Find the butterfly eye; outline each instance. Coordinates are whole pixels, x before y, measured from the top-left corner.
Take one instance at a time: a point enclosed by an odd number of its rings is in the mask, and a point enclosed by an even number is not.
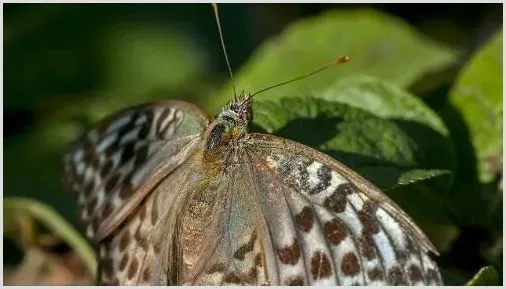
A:
[[[218,123],[211,131],[209,135],[208,139],[206,143],[206,148],[211,151],[217,148],[224,143],[228,139],[228,135],[229,129],[226,125],[222,123]]]

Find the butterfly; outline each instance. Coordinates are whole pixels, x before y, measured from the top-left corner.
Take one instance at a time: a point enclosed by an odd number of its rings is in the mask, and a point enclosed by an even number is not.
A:
[[[442,281],[437,265],[429,256],[430,252],[437,254],[436,248],[406,213],[374,185],[340,162],[316,150],[299,143],[268,134],[250,133],[248,127],[253,117],[252,94],[242,93],[226,104],[216,118],[211,118],[200,108],[187,102],[170,100],[139,105],[125,109],[103,120],[73,144],[63,158],[64,176],[69,189],[77,194],[79,213],[86,236],[96,244],[99,263],[97,283],[107,285],[224,285],[228,284],[267,285],[441,285]],[[214,7],[222,44],[223,40],[216,5]]]

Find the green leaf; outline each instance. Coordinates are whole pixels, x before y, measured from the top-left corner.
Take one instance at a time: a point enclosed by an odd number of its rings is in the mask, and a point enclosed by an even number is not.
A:
[[[412,217],[427,224],[448,225],[454,224],[448,217],[448,213],[453,204],[448,200],[446,192],[449,190],[452,180],[452,171],[436,169],[431,170],[417,169],[400,172],[397,185],[385,192],[396,201],[400,207],[409,212]],[[431,238],[439,249],[448,245],[451,240],[437,236],[437,238]],[[387,169],[377,173],[377,177],[384,177],[388,174],[395,173],[395,169]],[[444,209],[434,210],[430,208],[443,207]],[[409,197],[404,196],[409,191]],[[427,214],[428,210],[432,213]]]
[[[477,165],[480,181],[489,182],[502,171],[502,121],[503,71],[502,65],[503,59],[502,30],[501,30],[479,50],[464,67],[450,93],[450,102],[461,116],[468,129],[477,158]]]
[[[264,100],[260,100],[255,103],[254,123],[259,125],[268,132],[284,136],[288,138],[322,150],[329,151],[338,150],[350,155],[356,155],[358,162],[363,165],[367,163],[375,164],[379,161],[386,162],[402,167],[415,166],[415,158],[411,149],[412,141],[393,123],[375,116],[362,110],[343,104],[308,97],[306,98],[288,98],[282,99],[278,102]]]
[[[4,213],[7,217],[15,215],[11,212],[20,211],[26,213],[43,224],[53,233],[60,238],[76,251],[85,261],[91,273],[95,274],[97,266],[94,252],[82,235],[79,234],[69,223],[50,207],[35,200],[26,198],[11,197],[9,198],[4,198]]]
[[[324,99],[342,102],[355,107],[361,108],[382,118],[395,119],[416,122],[427,126],[442,135],[448,137],[448,131],[439,117],[427,106],[418,98],[407,91],[389,82],[377,78],[366,76],[360,77],[348,77],[340,79],[326,89],[319,97]]]
[[[402,131],[417,141],[414,154],[420,164],[425,167],[455,170],[455,155],[449,137],[449,133],[440,117],[428,107],[418,98],[410,93],[384,80],[366,76],[360,77],[348,77],[337,81],[318,97],[325,99],[345,103],[355,107],[363,109],[379,117],[394,121]]]
[[[404,132],[402,127],[394,121],[382,118],[366,111],[346,104],[307,97],[305,98],[285,98],[278,101],[259,100],[255,102],[254,129],[271,133],[308,145],[333,157],[353,169],[391,195],[395,201],[402,201],[402,203],[413,203],[413,199],[421,201],[415,202],[422,213],[417,214],[417,219],[428,223],[433,222],[452,223],[446,216],[446,206],[441,206],[440,201],[444,196],[451,183],[451,172],[437,167],[432,167],[414,154],[425,153],[418,150],[418,144],[419,140]],[[448,143],[442,142],[440,146],[445,147]],[[390,194],[389,190],[393,190],[394,194]],[[427,211],[434,212],[426,215]]]
[[[484,267],[478,271],[472,279],[465,284],[465,285],[470,286],[495,286],[500,285],[499,282],[499,275],[496,269],[492,266],[486,266],[488,267]]]
[[[278,83],[303,74],[322,66],[341,55],[347,55],[351,58],[350,62],[307,80],[299,81],[257,96],[261,98],[276,99],[286,96],[312,95],[316,96],[342,76],[368,75],[382,78],[402,87],[407,87],[427,72],[438,71],[447,67],[455,61],[455,52],[450,49],[427,38],[417,32],[405,22],[392,16],[368,9],[344,10],[337,10],[325,13],[319,16],[298,21],[291,25],[280,35],[265,42],[235,76],[237,89],[253,92],[272,84]],[[232,87],[228,85],[208,102],[214,111],[225,101],[232,98]]]

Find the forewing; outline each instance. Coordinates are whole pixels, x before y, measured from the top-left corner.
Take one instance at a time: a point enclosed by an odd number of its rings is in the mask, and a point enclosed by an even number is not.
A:
[[[99,274],[99,283],[107,285],[176,285],[197,283],[197,277],[203,274],[209,261],[214,260],[221,251],[216,248],[222,244],[221,216],[224,211],[229,183],[223,180],[224,175],[202,164],[202,142],[195,153],[158,184],[150,194],[122,226],[118,229],[118,233],[112,235],[101,243]],[[212,280],[208,279],[208,284],[217,284]]]
[[[153,175],[161,179],[183,161],[208,123],[208,118],[202,110],[188,103],[177,101],[166,101],[164,102],[140,105],[126,109],[104,120],[96,127],[90,130],[73,145],[63,158],[65,181],[70,190],[77,193],[80,218],[84,224],[87,237],[99,240],[105,238],[137,206],[156,183],[153,179]]]
[[[178,253],[179,245],[178,229],[180,225],[181,210],[189,197],[190,187],[202,179],[201,175],[194,170],[194,164],[191,159],[186,161],[176,170],[161,181],[117,230],[117,233],[111,235],[100,243],[99,258],[98,283],[102,285],[177,285],[179,264],[181,261],[181,254]]]
[[[355,284],[400,285],[442,284],[437,265],[426,255],[433,247],[428,239],[406,214],[387,197],[371,184],[343,165],[323,154],[297,143],[267,135],[251,134],[246,142],[245,150],[252,168],[251,172],[256,193],[263,211],[261,217],[256,213],[250,216],[254,219],[264,219],[269,230],[275,262],[268,262],[266,266],[276,267],[277,278],[271,275],[269,279],[271,284],[328,284],[351,285]]]

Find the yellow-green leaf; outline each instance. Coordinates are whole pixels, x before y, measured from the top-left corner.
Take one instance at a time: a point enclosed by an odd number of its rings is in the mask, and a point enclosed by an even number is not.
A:
[[[472,279],[465,284],[465,285],[472,286],[495,286],[499,285],[499,276],[497,270],[492,266],[486,266],[488,267],[484,267],[478,271]]]
[[[420,34],[404,21],[389,15],[371,9],[359,9],[355,10],[335,10],[319,16],[298,21],[291,25],[280,35],[265,42],[254,54],[235,76],[237,89],[253,92],[272,84],[278,83],[306,73],[324,65],[339,56],[347,55],[351,58],[350,62],[310,78],[262,94],[257,97],[273,100],[286,96],[311,95],[315,97],[340,77],[366,74],[384,79],[402,87],[407,87],[427,72],[440,70],[452,64],[455,59],[455,52],[441,44],[435,42]],[[214,111],[220,107],[224,101],[232,98],[232,88],[230,84],[209,100],[209,104]]]
[[[477,164],[480,180],[485,183],[491,181],[495,175],[502,171],[502,112],[503,106],[502,102],[503,90],[503,61],[502,30],[501,30],[479,50],[464,67],[450,93],[450,102],[462,116],[469,132],[473,146],[477,156]]]

